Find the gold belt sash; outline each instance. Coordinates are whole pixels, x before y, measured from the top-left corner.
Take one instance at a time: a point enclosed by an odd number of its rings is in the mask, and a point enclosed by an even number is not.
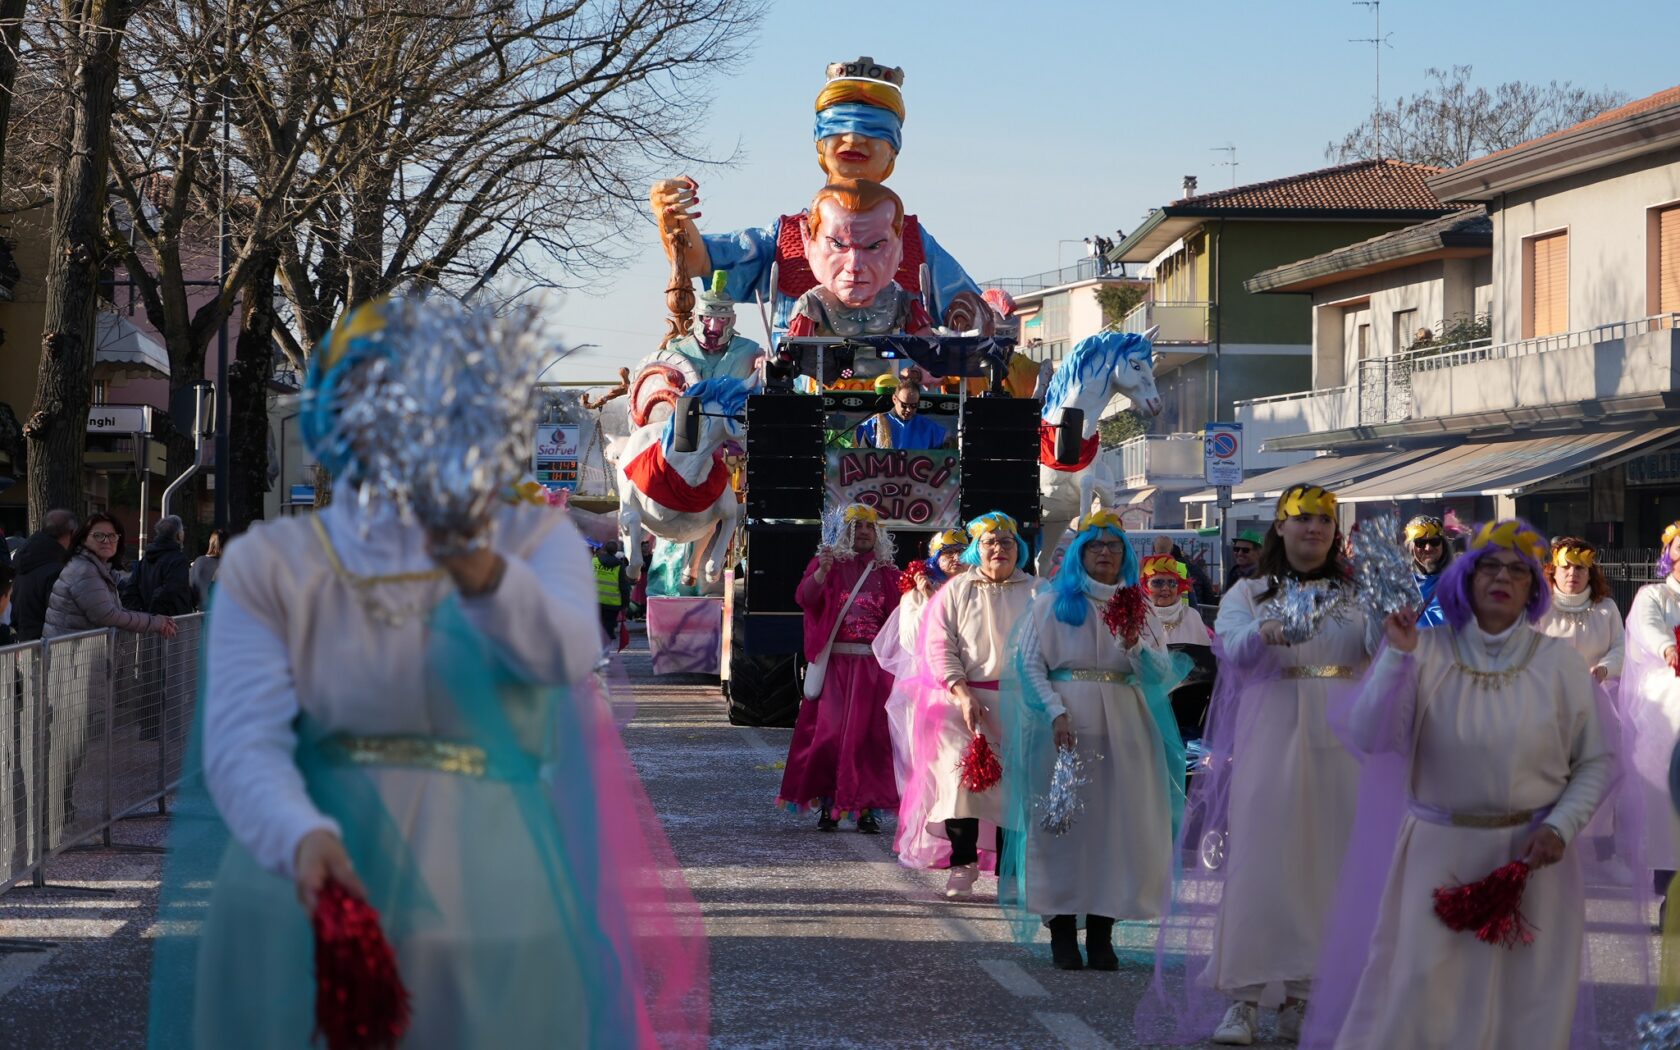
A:
[[[323,748],[333,757],[359,765],[402,766],[479,778],[487,776],[488,755],[482,747],[435,738],[418,736],[355,736],[340,734],[329,737],[323,741]]]
[[[1282,669],[1282,677],[1286,679],[1356,679],[1359,675],[1359,669],[1348,665],[1300,665]]]

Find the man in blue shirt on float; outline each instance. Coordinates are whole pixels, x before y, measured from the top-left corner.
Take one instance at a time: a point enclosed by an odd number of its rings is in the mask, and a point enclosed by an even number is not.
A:
[[[876,381],[877,392],[892,391],[891,409],[876,414],[859,425],[856,431],[856,448],[926,450],[945,448],[950,436],[946,428],[937,421],[918,414],[923,376],[919,368],[910,368],[902,378],[886,375]]]

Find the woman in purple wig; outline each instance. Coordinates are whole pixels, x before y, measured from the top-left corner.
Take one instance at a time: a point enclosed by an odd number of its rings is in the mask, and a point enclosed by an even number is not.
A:
[[[1507,520],[1482,527],[1465,555],[1446,570],[1437,591],[1447,623],[1420,633],[1410,609],[1391,615],[1384,624],[1388,647],[1375,664],[1350,715],[1350,738],[1366,757],[1359,827],[1388,834],[1389,846],[1356,837],[1342,875],[1343,892],[1320,971],[1324,986],[1340,973],[1361,973],[1349,1001],[1323,987],[1308,1020],[1308,1042],[1340,1048],[1560,1048],[1570,1045],[1581,974],[1585,913],[1582,874],[1571,841],[1593,815],[1612,776],[1614,761],[1601,729],[1589,668],[1569,643],[1534,630],[1551,599],[1542,566],[1549,553],[1544,539],[1523,521]],[[1517,859],[1531,867],[1520,910],[1535,930],[1532,942],[1508,949],[1482,943],[1470,932],[1454,932],[1433,914],[1433,890],[1474,881]],[[1393,757],[1391,798],[1398,821],[1381,820],[1372,781]],[[1383,893],[1370,929],[1370,906],[1348,908],[1347,891],[1380,885]],[[1350,938],[1346,918],[1363,913],[1366,930]]]

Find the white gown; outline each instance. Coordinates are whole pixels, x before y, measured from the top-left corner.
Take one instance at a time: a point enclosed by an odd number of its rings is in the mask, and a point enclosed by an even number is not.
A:
[[[1634,765],[1641,782],[1646,833],[1645,852],[1650,868],[1668,871],[1680,867],[1680,852],[1676,849],[1675,809],[1668,790],[1668,769],[1671,754],[1680,735],[1680,680],[1663,661],[1664,651],[1676,646],[1675,628],[1680,625],[1680,584],[1671,576],[1660,583],[1645,586],[1636,594],[1627,619],[1628,650],[1645,654],[1634,664],[1623,683],[1622,710],[1634,731]],[[1645,666],[1650,671],[1637,681],[1630,674]]]
[[[1410,755],[1409,796],[1424,805],[1457,814],[1493,815],[1552,806],[1544,820],[1569,844],[1590,819],[1606,788],[1612,762],[1601,735],[1590,676],[1584,662],[1566,642],[1533,632],[1522,621],[1498,636],[1489,636],[1472,621],[1459,633],[1446,626],[1422,632],[1412,660],[1390,650],[1375,666],[1353,714],[1355,740],[1367,750],[1397,750]],[[1432,891],[1437,887],[1476,880],[1520,856],[1532,826],[1480,827],[1446,825],[1408,813],[1402,824],[1369,956],[1337,1049],[1490,1050],[1568,1047],[1579,982],[1585,915],[1577,849],[1566,850],[1564,861],[1531,873],[1523,898],[1522,911],[1536,929],[1533,943],[1509,950],[1480,943],[1471,933],[1451,931],[1433,915]],[[1517,673],[1496,687],[1479,684],[1459,664],[1476,671]]]
[[[1084,808],[1065,834],[1053,835],[1032,824],[1027,847],[1027,910],[1042,915],[1097,915],[1115,919],[1157,919],[1171,882],[1173,834],[1161,735],[1137,686],[1126,682],[1050,680],[1052,671],[1091,670],[1135,674],[1144,660],[1166,661],[1168,655],[1159,636],[1148,630],[1129,651],[1108,631],[1101,614],[1115,587],[1089,583],[1086,623],[1075,628],[1054,617],[1055,592],[1038,595],[1026,615],[1032,622],[1016,636],[1028,658],[1024,664],[1034,692],[1049,699],[1049,719],[1067,713],[1090,783],[1083,790]]]
[[[1365,668],[1378,637],[1356,604],[1340,619],[1327,619],[1312,638],[1301,644],[1264,647],[1285,669],[1326,666],[1346,669],[1342,678],[1279,678],[1251,685],[1243,698],[1232,763],[1224,888],[1203,983],[1233,997],[1256,999],[1266,986],[1283,982],[1289,994],[1305,997],[1318,961],[1320,940],[1355,815],[1359,765],[1332,731],[1326,713],[1332,690],[1350,687]],[[1255,650],[1261,623],[1273,617],[1259,597],[1269,585],[1263,578],[1238,581],[1221,603],[1215,626],[1227,654]]]

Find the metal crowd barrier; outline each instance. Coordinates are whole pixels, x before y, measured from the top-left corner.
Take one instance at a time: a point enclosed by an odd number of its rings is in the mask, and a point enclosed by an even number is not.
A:
[[[104,629],[0,648],[0,893],[26,881],[44,887],[48,862],[66,850],[94,844],[111,849],[114,823],[153,805],[165,813],[166,799],[180,777],[197,695],[203,616],[193,614],[174,618],[179,630],[175,638]]]

